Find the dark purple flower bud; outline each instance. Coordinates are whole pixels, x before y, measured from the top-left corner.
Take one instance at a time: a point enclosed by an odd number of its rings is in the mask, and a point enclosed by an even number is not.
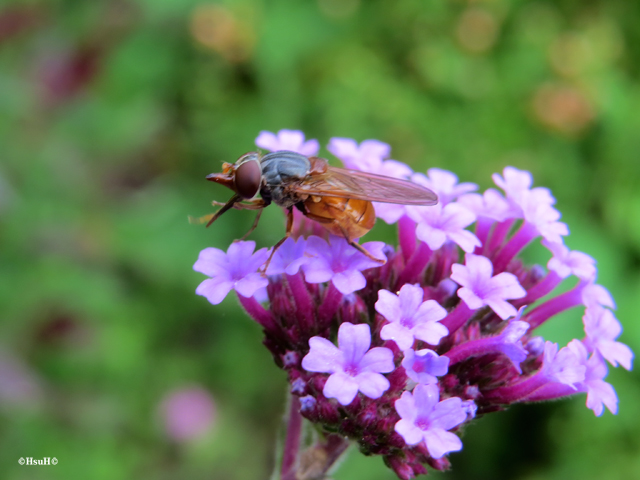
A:
[[[290,392],[295,395],[300,396],[305,393],[306,389],[306,382],[301,378],[297,378],[299,379],[294,380],[291,384]]]

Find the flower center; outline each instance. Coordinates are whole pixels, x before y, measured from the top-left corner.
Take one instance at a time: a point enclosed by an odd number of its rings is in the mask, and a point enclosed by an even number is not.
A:
[[[419,361],[415,361],[413,364],[412,369],[417,373],[421,373],[425,371],[425,367],[424,363]]]
[[[351,364],[344,366],[344,372],[348,375],[354,377],[359,373],[358,370],[357,366],[352,364]]]
[[[429,429],[430,421],[426,418],[420,418],[416,420],[415,425],[422,430],[425,431]]]
[[[414,324],[413,319],[412,317],[402,317],[399,323],[400,323],[400,325],[408,329],[409,329],[413,328]]]

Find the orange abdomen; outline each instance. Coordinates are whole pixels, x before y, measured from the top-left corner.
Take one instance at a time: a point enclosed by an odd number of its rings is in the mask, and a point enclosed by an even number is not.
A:
[[[342,236],[345,232],[349,240],[361,237],[374,227],[375,219],[375,212],[371,202],[363,200],[335,197],[309,197],[304,203],[305,207],[310,214],[309,217],[317,221],[331,233],[338,236]]]

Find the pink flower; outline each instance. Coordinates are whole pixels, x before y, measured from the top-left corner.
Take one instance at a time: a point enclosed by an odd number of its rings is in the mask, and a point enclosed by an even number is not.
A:
[[[338,347],[323,337],[313,337],[309,340],[310,352],[302,359],[302,367],[308,371],[313,372],[331,373],[323,389],[324,396],[328,398],[336,398],[340,404],[347,405],[351,403],[359,391],[369,398],[379,398],[389,387],[389,381],[380,373],[388,373],[394,370],[393,353],[389,349],[382,347],[369,348],[371,344],[371,335],[369,326],[365,324],[355,325],[348,323],[343,323],[340,327],[338,334]]]
[[[269,255],[268,249],[261,249],[253,253],[256,242],[250,241],[231,243],[226,253],[216,248],[207,248],[201,251],[198,259],[192,269],[212,277],[202,282],[196,290],[196,294],[204,296],[213,304],[219,304],[231,290],[235,289],[237,293],[245,297],[250,297],[268,284],[268,280],[256,270],[266,262]]]
[[[406,207],[409,217],[417,223],[416,236],[428,245],[431,250],[436,250],[443,246],[448,239],[455,243],[466,252],[471,252],[477,247],[481,246],[479,239],[471,232],[465,229],[476,220],[476,216],[468,209],[458,203],[451,203],[444,206],[440,204],[428,207]]]
[[[202,436],[211,429],[216,417],[216,411],[213,399],[209,392],[200,387],[190,387],[172,391],[162,400],[161,408],[165,429],[169,437],[179,442],[192,440]]]
[[[406,350],[413,347],[416,338],[432,345],[437,345],[443,337],[449,333],[447,328],[438,322],[447,315],[447,311],[434,300],[423,301],[423,289],[417,286],[407,284],[402,287],[397,295],[385,290],[380,290],[378,300],[375,305],[376,311],[385,317],[389,323],[383,326],[380,335],[382,339],[395,341],[401,350]]]
[[[276,134],[265,131],[261,131],[255,142],[258,147],[271,151],[288,150],[308,156],[316,156],[319,150],[319,144],[317,140],[309,140],[305,142],[305,135],[300,131],[282,129]]]
[[[451,278],[461,286],[457,293],[460,298],[473,310],[486,306],[488,306],[504,320],[517,314],[517,309],[506,300],[525,297],[526,292],[520,285],[514,274],[503,272],[493,277],[493,267],[491,262],[487,257],[471,254],[465,254],[465,265],[453,264]]]
[[[438,459],[450,452],[462,450],[462,443],[457,435],[448,431],[454,428],[467,420],[467,416],[471,410],[457,397],[452,397],[439,402],[439,390],[437,385],[425,385],[419,384],[414,388],[413,393],[405,391],[395,404],[395,408],[402,419],[395,424],[395,429],[403,438],[408,445],[416,445],[423,442],[432,457]]]

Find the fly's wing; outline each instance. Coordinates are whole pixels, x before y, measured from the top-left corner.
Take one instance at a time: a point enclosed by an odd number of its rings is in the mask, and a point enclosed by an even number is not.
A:
[[[326,172],[321,174],[311,174],[301,180],[287,184],[287,189],[300,194],[319,196],[326,196],[357,199],[369,201],[395,204],[428,206],[437,204],[437,195],[431,190],[406,180],[358,171],[332,167],[328,167]]]

